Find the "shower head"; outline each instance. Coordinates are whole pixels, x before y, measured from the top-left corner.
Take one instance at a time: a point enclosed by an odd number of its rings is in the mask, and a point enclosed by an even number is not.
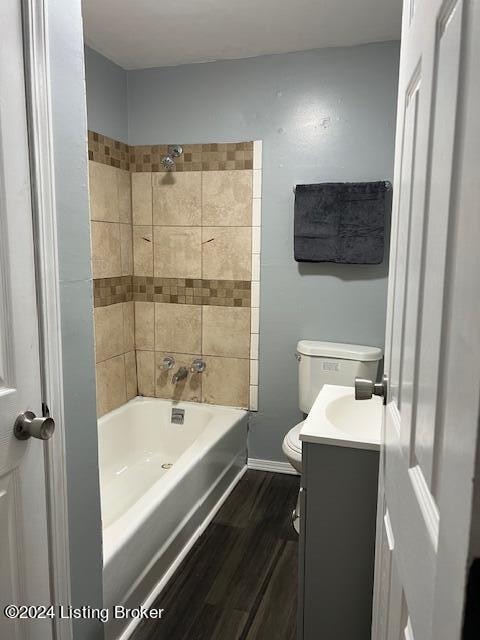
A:
[[[162,166],[168,170],[172,170],[175,166],[175,162],[174,158],[180,157],[183,153],[183,148],[179,145],[172,145],[168,147],[168,154],[162,157],[161,162]]]
[[[162,166],[166,169],[169,170],[174,168],[175,166],[175,162],[171,155],[167,155],[163,157],[162,156],[161,162]]]

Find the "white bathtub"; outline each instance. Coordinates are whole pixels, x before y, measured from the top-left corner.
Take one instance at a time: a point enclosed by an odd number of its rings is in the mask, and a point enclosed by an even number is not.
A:
[[[99,457],[103,531],[104,583],[104,607],[112,607],[118,603],[133,608],[149,602],[158,594],[185,554],[246,469],[247,412],[239,409],[201,404],[146,398],[137,398],[99,419]],[[106,626],[106,638],[117,638],[129,632],[124,622],[111,620]],[[172,408],[185,409],[184,425],[171,424]],[[161,467],[169,464],[173,465],[168,470]]]

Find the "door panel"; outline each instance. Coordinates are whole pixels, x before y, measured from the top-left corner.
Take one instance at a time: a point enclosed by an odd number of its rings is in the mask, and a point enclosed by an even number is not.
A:
[[[427,238],[426,242],[423,275],[423,309],[442,309],[444,301],[444,283],[447,266],[447,237],[449,225],[450,199],[450,189],[453,163],[456,105],[461,36],[461,9],[453,2],[438,22],[436,47],[438,60],[434,81],[434,107],[432,129],[432,145],[428,205],[426,213]],[[442,314],[424,313],[422,317],[422,323],[419,344],[418,398],[413,450],[414,457],[421,468],[426,482],[434,494],[433,482],[435,463],[438,459],[440,434],[435,439],[437,418],[437,396],[440,368]]]
[[[50,640],[52,636],[51,620],[8,620],[3,614],[5,605],[49,605],[50,599],[44,456],[45,444],[39,440],[17,441],[12,431],[17,415],[29,409],[40,416],[42,412],[38,325],[36,302],[34,252],[30,192],[29,161],[23,62],[21,3],[16,0],[5,0],[0,3],[0,23],[3,29],[0,44],[0,349],[0,533],[2,544],[0,548],[0,637],[18,640]]]
[[[22,594],[20,588],[20,579],[22,572],[20,563],[21,555],[17,542],[15,527],[15,514],[16,508],[15,489],[16,479],[13,472],[0,477],[0,538],[4,548],[0,554],[0,569],[2,596],[2,603],[13,603],[22,601]],[[22,638],[18,621],[6,621],[4,618],[0,624],[1,637]],[[3,616],[3,610],[0,614],[2,620]]]
[[[382,460],[379,485],[379,506],[384,517],[378,520],[373,639],[414,638],[418,640],[460,640],[466,570],[468,534],[471,515],[471,494],[474,476],[474,455],[477,443],[480,378],[480,301],[479,214],[480,188],[471,187],[478,184],[480,91],[470,89],[478,85],[480,26],[478,3],[456,0],[407,0],[404,5],[400,69],[392,231],[385,367],[390,381],[384,415]],[[461,160],[466,147],[478,164]]]
[[[395,277],[395,291],[393,311],[393,324],[391,350],[390,388],[391,397],[400,409],[402,387],[401,383],[404,309],[406,282],[405,264],[408,258],[408,238],[410,231],[412,212],[413,186],[412,176],[415,168],[415,158],[418,116],[420,84],[420,69],[417,69],[411,81],[406,103],[404,119],[404,136],[402,147],[399,207],[399,222],[396,246],[397,266]]]

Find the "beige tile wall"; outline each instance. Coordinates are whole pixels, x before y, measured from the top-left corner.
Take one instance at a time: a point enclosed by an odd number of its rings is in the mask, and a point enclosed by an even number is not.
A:
[[[97,413],[99,417],[116,408],[137,395],[137,386],[135,356],[134,301],[94,308],[97,393]]]
[[[90,208],[93,276],[95,281],[94,314],[97,396],[97,413],[99,417],[116,408],[137,395],[137,382],[135,348],[135,304],[131,299],[131,289],[123,276],[132,276],[133,272],[131,185],[130,172],[119,168],[90,160],[89,168]]]
[[[162,172],[155,158],[164,147],[129,147],[89,132],[90,197],[93,276],[95,280],[95,322],[97,377],[97,403],[99,416],[119,406],[137,394],[251,408],[256,411],[258,402],[258,357],[261,185],[261,142],[223,145],[186,145],[183,164],[174,172]],[[193,359],[202,357],[208,366],[203,374],[193,374],[177,385],[172,385],[172,375],[181,365],[190,368]],[[163,359],[168,355],[176,358],[173,370],[164,370]],[[112,148],[118,156],[111,160]],[[146,166],[154,172],[142,171]]]
[[[89,168],[90,210],[92,245],[92,270],[94,279],[116,277],[132,274],[133,260],[131,202],[131,184],[129,171],[123,170],[93,161],[89,161]]]
[[[189,280],[193,280],[192,293],[194,304],[185,303],[181,286],[182,304],[155,302],[136,302],[136,340],[139,393],[147,396],[154,387],[156,396],[202,402],[248,407],[250,402],[251,313],[250,304],[250,287],[244,288],[245,280],[249,285],[252,275],[253,169],[239,170],[183,171],[179,173],[157,173],[137,172],[132,174],[133,216],[134,275],[146,277],[145,286],[155,290],[156,279],[185,279],[185,295]],[[207,370],[202,374],[190,374],[187,379],[176,385],[172,385],[172,377],[181,365],[190,369],[193,359],[201,357],[207,362]],[[214,292],[220,291],[222,282],[230,282],[230,295],[226,284],[223,299],[210,295],[214,283]],[[171,370],[163,369],[163,358],[168,355],[175,357],[175,367]],[[233,298],[234,289],[248,292],[247,306],[242,306],[246,300]],[[203,291],[202,284],[208,282],[208,291]],[[227,299],[232,301],[229,306],[222,306]],[[169,285],[163,285],[161,296]]]

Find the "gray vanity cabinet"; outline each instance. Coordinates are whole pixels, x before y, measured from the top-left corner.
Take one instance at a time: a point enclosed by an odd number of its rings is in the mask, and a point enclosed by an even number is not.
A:
[[[303,442],[302,462],[303,468],[300,507],[299,588],[298,640],[371,640],[371,628],[376,514],[379,451]]]

